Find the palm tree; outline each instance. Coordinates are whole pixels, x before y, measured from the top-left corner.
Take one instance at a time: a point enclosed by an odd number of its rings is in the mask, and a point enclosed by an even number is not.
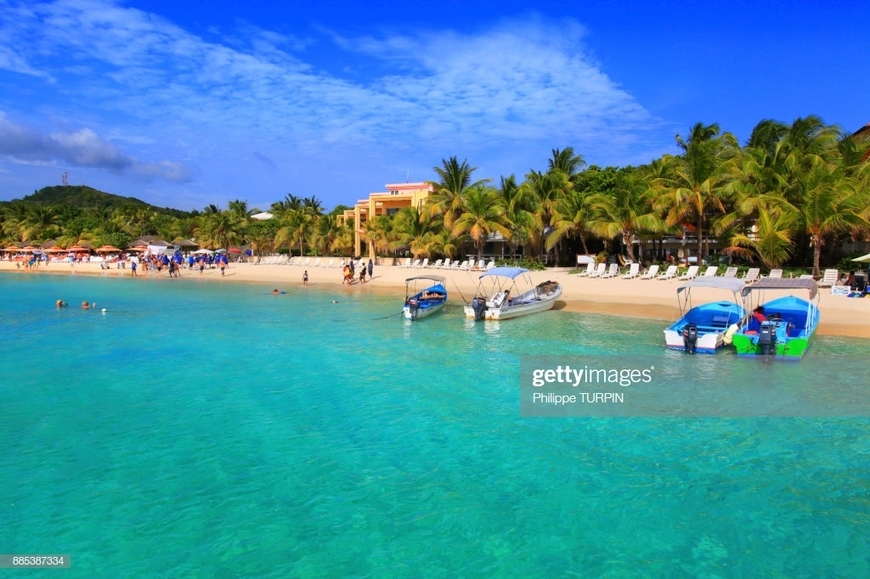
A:
[[[448,230],[452,230],[454,221],[458,218],[466,191],[470,188],[480,186],[490,182],[490,179],[484,179],[472,182],[471,178],[477,167],[470,167],[466,159],[459,163],[456,155],[446,160],[442,160],[442,166],[433,168],[440,178],[439,182],[430,182],[435,191],[428,197],[427,204],[433,213],[443,216],[444,227]]]
[[[393,225],[391,217],[386,215],[376,215],[367,220],[364,225],[364,231],[363,236],[373,249],[376,256],[388,250],[392,234]]]
[[[552,157],[548,161],[548,171],[560,171],[571,180],[578,172],[578,170],[586,166],[585,160],[580,154],[575,155],[572,146],[563,150],[555,149],[552,150]]]
[[[667,226],[693,226],[697,237],[697,254],[699,262],[704,253],[704,234],[709,212],[726,213],[723,198],[726,194],[725,186],[729,178],[729,163],[738,151],[736,139],[729,133],[719,136],[719,126],[715,124],[705,126],[700,122],[692,127],[688,139],[684,140],[679,134],[675,137],[683,153],[680,157],[666,155],[663,159],[666,169],[664,176],[656,180],[653,186],[661,192],[655,203],[657,209],[664,212]]]
[[[504,223],[511,230],[507,238],[510,245],[512,254],[516,255],[519,246],[525,244],[530,238],[532,229],[535,225],[534,212],[534,201],[528,193],[528,189],[517,185],[514,174],[507,177],[501,177],[498,192],[500,196],[500,202],[504,212]]]
[[[503,208],[499,202],[500,198],[497,191],[490,187],[479,185],[468,189],[462,207],[462,212],[460,216],[455,222],[451,234],[454,238],[468,234],[477,249],[477,259],[481,260],[483,256],[483,249],[488,237],[496,232],[506,237],[510,234],[510,229],[505,225]]]
[[[393,217],[393,240],[390,244],[390,249],[409,248],[416,260],[422,256],[429,257],[433,250],[432,237],[436,235],[438,228],[436,220],[430,212],[411,206],[400,209]]]
[[[820,156],[812,154],[807,158],[794,165],[790,188],[792,197],[799,199],[796,209],[804,229],[808,235],[813,252],[813,275],[818,277],[820,270],[820,258],[825,236],[836,233],[846,232],[855,227],[865,228],[869,225],[863,216],[867,209],[867,196],[859,191],[856,180],[845,173],[841,165],[833,165],[827,162]]]
[[[554,229],[554,222],[557,211],[556,205],[559,200],[567,195],[569,191],[573,190],[573,185],[569,178],[569,174],[557,169],[543,173],[533,170],[528,173],[525,182],[520,186],[524,192],[535,200],[536,227],[540,228],[529,236],[534,239],[541,254],[555,246],[555,242],[545,248],[545,241]]]
[[[641,172],[630,167],[620,171],[617,175],[616,185],[611,194],[597,194],[590,196],[587,201],[593,216],[588,225],[595,234],[606,239],[619,236],[630,260],[635,261],[633,247],[636,234],[640,231],[658,231],[663,229],[663,222],[652,208],[648,185]]]
[[[790,206],[786,206],[774,199],[771,204],[764,201],[759,202],[754,210],[755,218],[751,234],[742,229],[735,231],[730,237],[730,246],[723,250],[727,253],[739,255],[748,259],[758,258],[768,269],[779,267],[789,259],[793,250],[793,232],[800,217]]]

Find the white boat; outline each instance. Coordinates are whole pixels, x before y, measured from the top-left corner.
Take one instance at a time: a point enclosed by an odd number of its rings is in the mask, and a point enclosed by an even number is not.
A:
[[[406,293],[403,314],[407,320],[418,320],[429,316],[443,309],[447,301],[446,278],[442,276],[432,275],[417,276],[406,279]],[[419,291],[417,289],[421,282],[424,282],[425,288]]]
[[[529,275],[529,270],[518,267],[495,267],[481,275],[477,295],[464,309],[467,318],[478,320],[503,320],[548,310],[552,308],[562,292],[562,286],[556,281],[547,281],[534,286]]]
[[[713,353],[727,342],[725,336],[731,325],[741,323],[746,313],[739,297],[745,285],[742,279],[718,277],[699,277],[677,288],[678,303],[681,317],[664,331],[667,348],[681,350],[691,354],[698,353]],[[692,307],[692,288],[702,287],[726,290],[732,292],[732,301],[709,302]]]

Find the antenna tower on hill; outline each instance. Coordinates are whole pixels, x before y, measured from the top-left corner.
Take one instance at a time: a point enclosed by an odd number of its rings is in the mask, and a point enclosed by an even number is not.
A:
[[[64,186],[68,186],[68,174],[67,172],[63,172],[62,175],[62,185]]]

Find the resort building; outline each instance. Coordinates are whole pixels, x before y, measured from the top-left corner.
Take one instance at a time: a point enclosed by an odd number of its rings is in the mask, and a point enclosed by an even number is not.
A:
[[[358,200],[353,209],[346,210],[342,218],[345,224],[352,220],[354,225],[354,256],[361,256],[366,252],[371,259],[376,258],[374,248],[365,242],[365,224],[369,218],[384,215],[391,215],[406,207],[412,207],[422,208],[428,196],[434,191],[434,187],[429,182],[414,182],[416,183],[385,184],[386,192],[371,193],[367,199]]]

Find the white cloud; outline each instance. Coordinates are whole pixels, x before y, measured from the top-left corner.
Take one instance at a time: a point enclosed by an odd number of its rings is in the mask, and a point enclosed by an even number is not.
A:
[[[0,0],[0,74],[24,74],[47,93],[35,108],[71,125],[94,127],[44,136],[22,126],[44,124],[36,119],[16,128],[5,122],[6,138],[18,130],[14,154],[18,158],[55,156],[63,160],[130,174],[182,181],[190,176],[185,160],[220,163],[222,171],[241,155],[273,162],[277,168],[302,165],[299,158],[352,165],[363,154],[383,166],[405,165],[404,158],[434,166],[445,156],[491,156],[479,165],[500,166],[496,158],[517,158],[518,148],[540,155],[526,162],[543,164],[551,148],[573,147],[615,159],[626,145],[645,146],[656,123],[640,104],[610,79],[586,53],[583,28],[578,22],[548,22],[540,19],[506,20],[486,30],[463,34],[447,30],[351,39],[333,33],[299,39],[247,25],[222,42],[201,38],[154,14],[101,0],[70,0],[17,6]],[[326,73],[314,56],[324,42],[341,51],[351,65]],[[113,145],[121,141],[137,148],[137,158],[163,143],[176,159],[142,162]],[[20,116],[30,109],[0,96],[0,105]],[[98,135],[125,135],[112,142]],[[39,79],[58,79],[53,85]]]
[[[10,121],[0,112],[0,154],[21,163],[50,163],[58,161],[77,166],[103,169],[118,173],[128,173],[147,179],[158,177],[171,181],[184,182],[191,179],[191,170],[181,163],[166,161],[155,163],[146,163],[124,153],[113,144],[101,138],[92,130],[87,128],[72,132],[44,134],[33,128],[20,125]]]

